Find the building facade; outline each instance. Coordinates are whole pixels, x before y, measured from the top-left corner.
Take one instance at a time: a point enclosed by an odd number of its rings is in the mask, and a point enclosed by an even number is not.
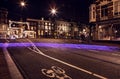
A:
[[[2,8],[1,10],[0,8],[0,39],[6,38],[8,25],[7,20],[8,11],[6,9]]]
[[[70,23],[66,21],[59,20],[57,21],[56,22],[56,34],[57,38],[70,38],[71,36],[71,24]]]
[[[73,38],[79,36],[79,33],[78,30],[79,32],[77,24],[74,22],[69,22],[61,20],[55,20],[54,22],[50,20],[44,20],[42,17],[42,20],[38,19],[32,19],[28,18],[27,21],[27,23],[28,21],[30,25],[30,29],[34,29],[35,32],[36,30],[36,37],[38,38],[42,37],[49,38]]]
[[[89,22],[94,25],[92,28],[92,32],[93,40],[120,40],[120,0],[97,0],[92,4],[91,4],[89,8],[90,12],[89,10],[89,15],[90,17]]]
[[[84,29],[82,26],[77,26],[79,25],[75,22],[70,22],[63,20],[44,20],[44,18],[40,19],[33,19],[29,18],[25,21],[27,22],[17,21],[8,20],[7,15],[8,15],[8,11],[5,9],[0,9],[0,39],[7,39],[5,38],[9,39],[22,38],[41,38],[39,37],[48,38],[57,38],[64,39],[62,38],[67,39],[80,39],[80,35],[82,34],[86,35],[87,32],[85,27]]]
[[[20,38],[35,38],[36,37],[36,33],[32,28],[31,30],[28,22],[27,22],[13,21],[9,20],[9,26],[7,30],[7,37],[11,39]]]
[[[40,19],[32,19],[28,18],[27,21],[27,23],[28,21],[30,25],[30,29],[35,31],[36,33],[36,37],[38,38],[43,37],[47,37],[45,38],[49,37],[49,38],[54,36],[54,26],[53,28],[54,24],[50,21],[48,20],[44,20],[43,17],[40,21]]]

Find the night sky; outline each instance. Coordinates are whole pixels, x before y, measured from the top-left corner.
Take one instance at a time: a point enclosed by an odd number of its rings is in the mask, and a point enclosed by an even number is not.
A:
[[[19,19],[21,16],[22,14],[22,16],[27,18],[30,17],[28,18],[41,19],[39,18],[44,17],[46,19],[51,18],[49,17],[53,17],[50,14],[50,7],[55,6],[57,7],[58,11],[57,15],[55,16],[57,19],[61,19],[70,20],[76,21],[84,23],[87,23],[88,22],[89,14],[89,5],[94,1],[92,0],[25,0],[27,4],[26,7],[22,8],[19,3],[20,3],[20,0],[0,0],[0,7],[7,8],[9,13],[8,18],[14,20],[19,20]]]

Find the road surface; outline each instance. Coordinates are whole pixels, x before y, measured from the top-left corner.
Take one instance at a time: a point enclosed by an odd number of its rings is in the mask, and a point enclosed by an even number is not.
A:
[[[8,51],[25,79],[119,79],[120,77],[120,65],[118,64],[113,63],[109,61],[105,61],[104,58],[104,56],[109,57],[113,57],[120,59],[119,53],[120,54],[118,49],[114,47],[99,46],[93,45],[74,44],[60,43],[46,43],[38,42],[40,43],[35,43],[28,39],[23,39],[25,40],[18,40],[10,41],[7,43],[8,47],[7,46]],[[102,58],[99,57],[103,57],[103,61]]]

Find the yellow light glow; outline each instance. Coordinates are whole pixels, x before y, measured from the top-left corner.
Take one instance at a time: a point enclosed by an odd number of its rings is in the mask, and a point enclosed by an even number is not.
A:
[[[24,7],[26,5],[25,2],[22,1],[20,4],[22,4],[20,5]]]
[[[52,15],[56,15],[57,13],[57,8],[55,7],[51,7],[50,11]]]
[[[54,9],[53,8],[51,12],[54,14],[56,14],[56,10]]]

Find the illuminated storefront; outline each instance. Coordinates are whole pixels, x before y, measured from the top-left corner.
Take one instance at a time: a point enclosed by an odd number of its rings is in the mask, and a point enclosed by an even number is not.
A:
[[[8,33],[7,34],[10,39],[21,38],[35,38],[35,31],[31,30],[28,22],[24,22],[14,21],[9,20],[9,24]]]
[[[120,0],[97,0],[93,3],[95,4],[91,4],[90,9],[90,23],[94,24],[95,26],[94,25],[92,29],[93,31],[93,40],[120,40]]]

